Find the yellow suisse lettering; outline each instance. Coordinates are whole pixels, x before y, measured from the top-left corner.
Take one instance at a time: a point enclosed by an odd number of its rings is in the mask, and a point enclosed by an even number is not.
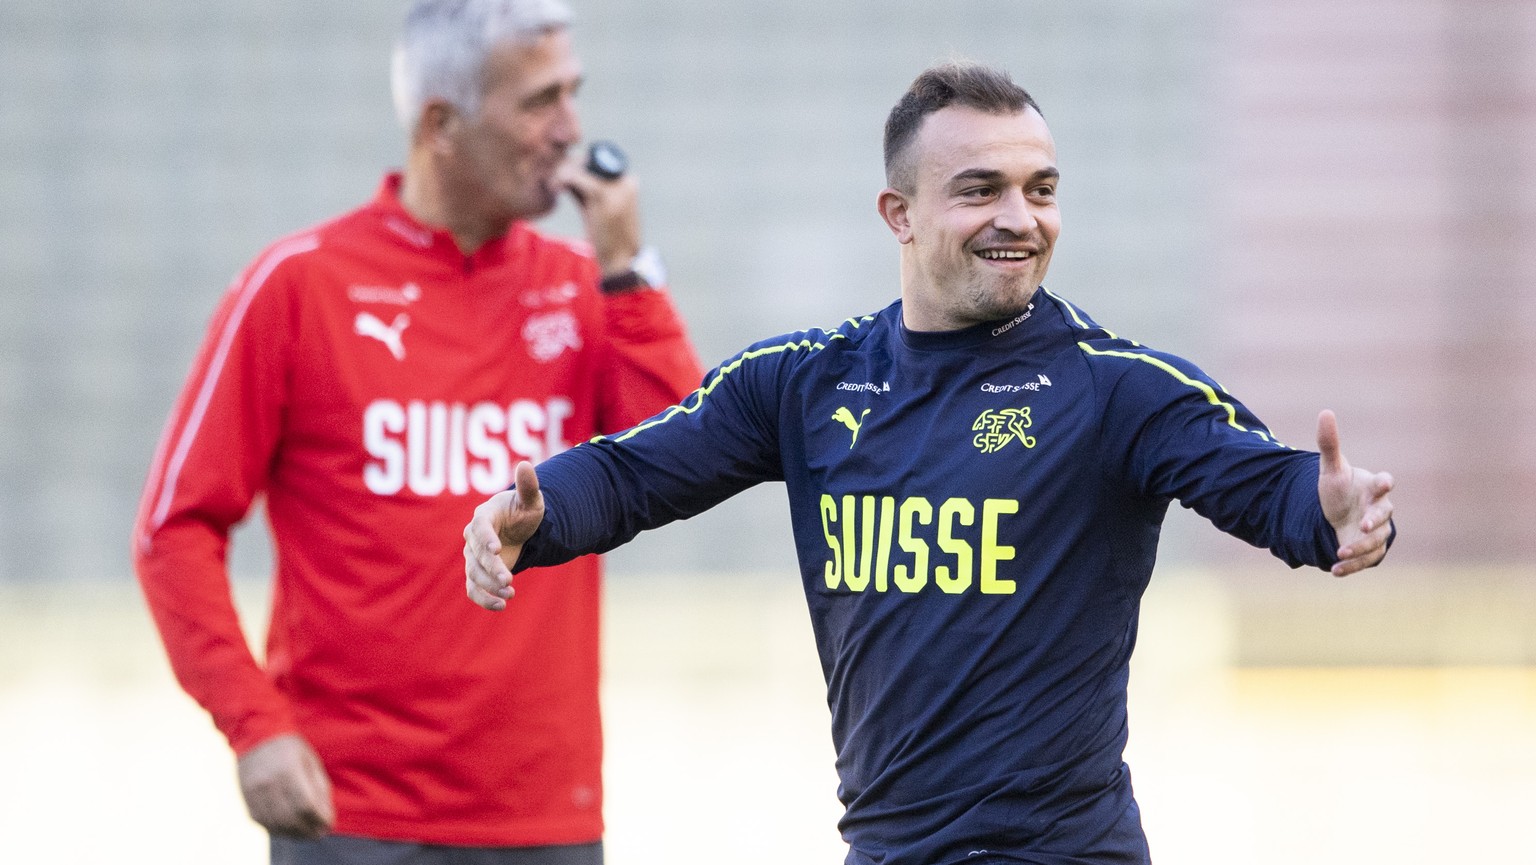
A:
[[[968,500],[961,498],[949,498],[940,506],[939,517],[938,546],[944,551],[956,557],[954,577],[950,576],[950,569],[946,566],[939,566],[934,568],[934,579],[939,588],[946,593],[953,594],[964,592],[972,584],[972,548],[966,541],[954,537],[954,523],[957,516],[961,525],[970,526],[975,522],[975,508]]]
[[[895,503],[894,497],[886,496],[880,498],[880,510],[878,548],[874,577],[876,592],[887,592],[889,587],[889,564],[891,543],[893,530]],[[866,508],[866,515],[871,511]]]
[[[820,510],[825,538],[828,544],[830,555],[825,567],[824,576],[827,588],[835,590],[841,582],[841,546],[834,532],[832,525],[837,519],[837,503],[830,494],[823,494],[820,499]]]
[[[983,503],[980,574],[980,591],[985,594],[1013,594],[1016,590],[1015,580],[997,577],[997,562],[1015,559],[1015,547],[998,543],[998,521],[1003,514],[1016,514],[1019,510],[1019,501],[1010,499],[986,499]]]
[[[1015,594],[1016,581],[998,576],[999,563],[1016,559],[1016,548],[999,542],[1002,517],[1020,512],[1020,502],[1012,499],[983,499],[978,537],[963,529],[977,525],[977,506],[966,498],[947,498],[936,511],[929,499],[916,496],[899,501],[893,496],[845,495],[837,498],[825,493],[819,499],[819,511],[829,554],[824,567],[824,581],[829,591],[844,586],[851,592],[898,590],[908,594],[920,592],[929,584],[930,569],[933,583],[945,594],[962,594],[976,587],[982,594]],[[932,543],[953,559],[942,566],[931,562]],[[892,564],[892,538],[899,547],[909,560]]]
[[[850,591],[863,592],[869,584],[872,553],[872,538],[873,504],[869,497],[863,497],[869,504],[862,527],[857,525],[856,512],[856,497],[846,494],[842,499],[844,580]],[[854,534],[862,529],[862,544],[858,543]]]
[[[914,497],[903,500],[900,509],[900,523],[899,544],[902,549],[913,556],[913,564],[910,577],[906,565],[897,564],[894,569],[894,582],[902,592],[913,593],[920,591],[927,584],[928,574],[929,548],[927,542],[913,535],[914,519],[923,526],[931,525],[934,513],[933,507],[924,497]]]

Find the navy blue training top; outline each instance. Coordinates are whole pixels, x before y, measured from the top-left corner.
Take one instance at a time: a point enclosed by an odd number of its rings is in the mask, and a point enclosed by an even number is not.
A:
[[[617,547],[641,531],[698,513],[753,484],[783,480],[787,489],[800,568],[828,690],[850,864],[923,865],[957,862],[1144,863],[1149,857],[1122,752],[1127,738],[1126,690],[1140,604],[1168,503],[1177,499],[1226,531],[1272,551],[1289,565],[1332,565],[1338,544],[1317,502],[1318,455],[1280,445],[1251,413],[1190,362],[1115,336],[1043,288],[1019,317],[946,334],[905,330],[899,301],[877,314],[757,343],[707,375],[701,388],[680,404],[628,431],[583,444],[539,466],[548,513],[518,562],[518,570]]]

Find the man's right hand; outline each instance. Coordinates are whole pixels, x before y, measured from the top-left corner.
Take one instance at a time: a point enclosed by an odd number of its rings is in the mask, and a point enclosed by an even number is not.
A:
[[[476,508],[472,519],[465,529],[466,595],[487,610],[502,610],[513,593],[511,567],[516,564],[524,544],[536,531],[544,516],[544,504],[536,473],[532,465],[524,460],[515,469],[515,488],[497,494]]]
[[[238,777],[250,816],[272,834],[308,838],[320,837],[328,833],[335,819],[329,779],[318,756],[307,742],[297,734],[284,734],[265,741],[241,756],[238,761]]]
[[[570,191],[576,199],[584,225],[602,276],[611,276],[627,271],[642,246],[637,183],[631,174],[610,180],[593,175],[573,159],[559,167],[555,176],[556,184]]]

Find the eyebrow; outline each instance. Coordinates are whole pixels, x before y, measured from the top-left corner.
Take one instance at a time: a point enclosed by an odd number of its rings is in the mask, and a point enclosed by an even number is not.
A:
[[[524,98],[525,104],[550,99],[557,96],[568,87],[573,96],[577,94],[584,82],[584,76],[578,76],[570,80],[562,79],[552,81],[542,87],[527,94]]]
[[[951,177],[950,182],[952,184],[965,181],[976,180],[995,183],[1005,179],[1004,173],[996,169],[976,168],[970,168],[959,172]],[[1033,181],[1059,178],[1060,172],[1056,167],[1050,166],[1038,170],[1032,173],[1029,179]]]

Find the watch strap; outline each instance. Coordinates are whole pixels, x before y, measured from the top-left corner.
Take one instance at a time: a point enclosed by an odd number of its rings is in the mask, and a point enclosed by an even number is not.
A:
[[[655,247],[647,245],[642,247],[632,260],[628,270],[601,278],[600,289],[604,294],[612,294],[644,288],[658,288],[666,284],[666,272],[659,253]]]

